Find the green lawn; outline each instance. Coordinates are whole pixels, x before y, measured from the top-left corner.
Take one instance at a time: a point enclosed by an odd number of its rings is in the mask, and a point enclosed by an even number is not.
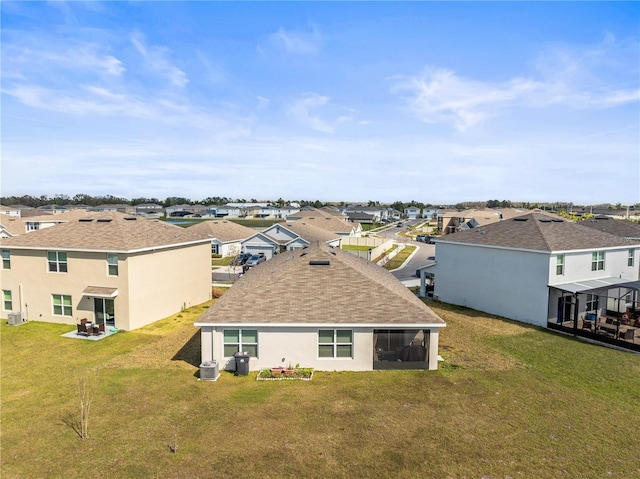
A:
[[[384,371],[353,373],[315,372],[312,381],[265,382],[224,373],[217,382],[198,382],[199,336],[192,322],[204,309],[200,306],[133,332],[122,332],[97,342],[61,338],[73,327],[34,322],[12,327],[1,321],[1,478],[113,478],[310,477],[559,478],[639,477],[638,434],[640,423],[640,356],[580,342],[572,338],[460,308],[431,302],[427,303],[448,323],[439,337],[444,360],[439,371]],[[97,388],[90,416],[89,439],[81,440],[71,427],[79,413],[75,377],[88,371],[95,375]],[[177,453],[168,451],[177,435]]]
[[[384,265],[385,268],[389,270],[394,270],[400,267],[408,258],[413,252],[417,247],[413,246],[406,245],[400,252]]]

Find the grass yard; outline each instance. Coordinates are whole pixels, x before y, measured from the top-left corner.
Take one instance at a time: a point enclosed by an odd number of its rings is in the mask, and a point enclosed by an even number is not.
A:
[[[384,265],[384,269],[385,268],[391,271],[398,268],[403,265],[410,255],[415,251],[416,247],[414,246],[406,245],[400,252]]]
[[[255,373],[240,378],[224,372],[217,382],[198,381],[199,335],[192,323],[207,305],[199,306],[134,332],[122,332],[96,342],[59,337],[73,327],[34,322],[12,327],[1,321],[2,460],[0,474],[1,478],[212,478],[216,477],[419,478],[558,478],[640,477],[638,438],[640,422],[640,356],[580,342],[572,338],[445,304],[427,303],[448,323],[440,338],[442,362],[440,371],[380,371],[360,373],[315,372],[312,381],[257,382]],[[73,429],[79,410],[76,378],[90,372],[95,378],[95,395],[90,414],[89,439],[81,440]],[[179,450],[171,453],[168,446],[175,441]]]

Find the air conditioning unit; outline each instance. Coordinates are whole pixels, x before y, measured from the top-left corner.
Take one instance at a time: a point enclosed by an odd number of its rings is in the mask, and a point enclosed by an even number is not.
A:
[[[19,325],[25,322],[25,320],[23,317],[23,313],[21,312],[13,312],[8,314],[8,324],[11,325]]]

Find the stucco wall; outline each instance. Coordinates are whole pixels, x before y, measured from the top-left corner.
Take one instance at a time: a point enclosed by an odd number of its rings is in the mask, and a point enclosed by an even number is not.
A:
[[[467,307],[536,325],[545,326],[547,321],[548,307],[549,254],[472,246],[443,243],[437,243],[437,264],[434,268],[435,278],[435,287],[434,294],[442,301]]]
[[[247,329],[259,329],[258,336],[258,358],[252,357],[249,362],[250,371],[256,371],[263,368],[292,365],[300,364],[301,367],[310,367],[322,371],[338,371],[342,370],[361,371],[373,370],[373,332],[371,328],[361,328],[353,329],[353,358],[318,358],[318,328],[272,327],[247,327]],[[217,360],[221,369],[235,370],[235,359],[223,357],[223,340],[222,329],[216,330],[212,327],[204,326],[201,331],[202,339],[202,361]]]
[[[47,251],[23,250],[12,249],[11,254],[11,270],[1,270],[0,279],[1,289],[12,291],[13,311],[22,311],[28,321],[42,321],[65,324],[76,324],[81,317],[93,320],[93,300],[82,297],[82,291],[88,286],[97,286],[118,288],[121,293],[126,290],[127,278],[127,266],[126,255],[119,255],[119,276],[108,276],[107,269],[106,253],[67,252],[67,273],[48,272]],[[72,300],[72,317],[53,315],[52,294],[70,295]],[[126,301],[115,301],[116,315],[127,315]],[[2,310],[2,317],[6,318],[8,312]]]
[[[158,250],[152,253],[129,255],[129,316],[120,329],[134,329],[179,312],[184,307],[188,307],[208,301],[211,296],[210,242],[193,246]]]

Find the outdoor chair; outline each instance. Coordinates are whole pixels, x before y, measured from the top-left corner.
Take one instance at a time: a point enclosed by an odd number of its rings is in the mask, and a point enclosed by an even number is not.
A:
[[[620,333],[619,339],[626,340],[624,341],[630,340],[628,341],[634,342],[635,329],[631,328],[628,328],[624,333]]]
[[[99,335],[100,334],[105,334],[105,327],[104,323],[100,323],[97,325],[97,329],[96,333]]]
[[[80,334],[87,335],[89,334],[86,324],[78,324],[77,327],[77,334],[80,335]]]
[[[83,318],[80,320],[80,324],[82,325],[86,325],[88,323],[88,319],[87,318]]]

